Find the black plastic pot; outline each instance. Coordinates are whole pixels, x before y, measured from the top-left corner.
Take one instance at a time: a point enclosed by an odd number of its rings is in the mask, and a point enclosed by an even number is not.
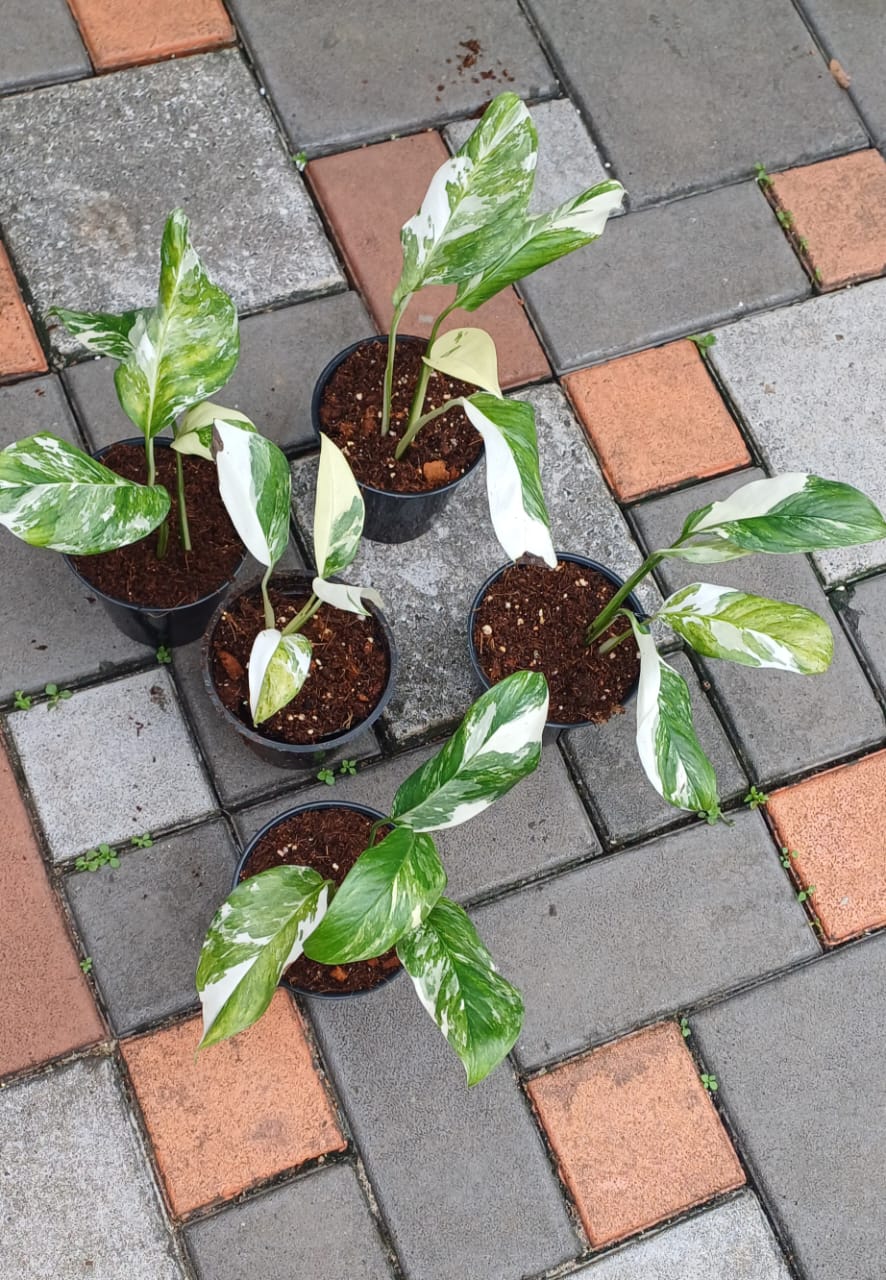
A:
[[[448,503],[454,490],[471,476],[485,453],[482,448],[477,458],[462,476],[432,491],[417,493],[399,493],[382,490],[357,481],[366,506],[363,536],[373,541],[391,544],[411,541],[428,531]],[[387,346],[388,338],[384,335],[373,335],[350,345],[331,360],[323,370],[315,384],[311,407],[312,426],[318,445],[321,432],[320,407],[326,385],[337,368],[352,352],[365,345],[380,344]],[[418,342],[424,345],[427,340],[409,335],[397,335],[396,344]]]
[[[375,821],[385,819],[387,816],[369,807],[349,802],[330,803],[324,802],[314,802],[293,807],[265,824],[249,843],[237,866],[234,876],[232,890],[238,886],[242,872],[257,845],[274,827],[300,813],[313,810],[334,809],[345,809],[361,814]],[[307,990],[281,977],[280,985],[300,995],[314,999],[329,999],[336,1000],[353,999],[373,994],[401,975],[404,970],[400,967],[392,970],[372,987],[361,990],[348,992],[339,990],[333,990],[322,992]]]
[[[474,642],[474,626],[477,612],[486,593],[492,585],[513,564],[509,562],[492,573],[477,591],[471,606],[468,619],[468,641],[471,660],[475,672],[481,684],[487,689],[492,686],[482,667]],[[576,554],[556,551],[558,561],[572,562],[603,576],[617,588],[624,586],[624,580],[608,567],[590,559]],[[556,741],[562,731],[584,727],[587,722],[560,722],[548,720],[545,727],[544,743]],[[625,602],[641,620],[646,616],[636,594],[631,592]],[[639,681],[639,674],[625,695],[623,700],[626,704],[634,697]]]
[[[246,724],[229,710],[220,699],[212,677],[211,660],[212,640],[226,603],[220,602],[204,634],[201,656],[203,681],[209,697],[218,712],[257,756],[270,765],[286,769],[304,771],[322,764],[375,722],[384,710],[393,693],[396,677],[398,656],[392,630],[382,612],[370,602],[366,606],[382,629],[387,649],[389,670],[387,683],[377,704],[359,724],[344,732],[325,736],[312,743],[292,744],[275,741]],[[287,595],[311,594],[312,577],[303,575],[280,575],[272,580],[273,589]],[[257,578],[237,592],[238,596],[258,589],[260,582]],[[331,582],[341,581],[333,576]]]
[[[69,555],[64,557],[71,571],[83,586],[100,601],[106,613],[117,628],[130,639],[154,648],[164,645],[171,648],[188,644],[200,638],[214,613],[222,604],[230,589],[234,578],[246,560],[246,549],[234,575],[213,592],[193,602],[165,609],[137,605],[117,599],[99,590],[78,569]],[[139,437],[115,442],[144,448],[144,439]],[[154,438],[154,447],[171,448],[170,439]],[[92,454],[100,461],[114,445],[109,445]]]

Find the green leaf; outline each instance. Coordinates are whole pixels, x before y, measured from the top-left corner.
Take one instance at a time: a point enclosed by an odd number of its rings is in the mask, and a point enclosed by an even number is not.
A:
[[[508,556],[514,560],[525,554],[537,555],[553,568],[557,562],[551,536],[550,523],[541,484],[536,426],[532,405],[522,401],[499,398],[484,392],[478,392],[461,402],[468,419],[483,438],[486,449],[486,481],[490,516],[498,540]]]
[[[204,1034],[199,1047],[204,1047],[241,1032],[257,1020],[267,1008],[283,972],[301,955],[304,941],[325,914],[331,884],[309,867],[281,866],[267,870],[240,883],[216,913],[203,944],[196,975],[196,985],[202,1003]]]
[[[181,454],[199,456],[211,462],[214,460],[212,450],[213,427],[216,420],[236,426],[243,430],[256,432],[255,424],[245,415],[210,401],[205,401],[191,408],[182,418],[171,447]]]
[[[314,518],[314,538],[315,560],[319,577],[324,579],[341,572],[352,563],[358,552],[364,524],[364,503],[359,488],[344,454],[327,436],[321,434],[321,445],[316,487]]]
[[[463,1063],[469,1086],[479,1083],[504,1059],[518,1038],[522,1024],[524,1008],[521,994],[498,973],[490,955],[465,912],[449,899],[440,898],[421,928],[402,937],[397,948],[398,956],[411,978],[422,1003]]]
[[[537,767],[541,752],[541,741],[548,710],[548,691],[545,677],[539,673],[523,671],[512,674],[482,695],[469,710],[460,726],[440,751],[411,774],[397,789],[390,815],[399,824],[422,832],[456,826],[480,813]]]
[[[132,333],[138,323],[142,328],[149,309],[137,309],[119,314],[79,312],[55,307],[49,310],[48,315],[58,317],[73,336],[89,349],[114,358],[119,361],[126,361],[133,355]]]
[[[266,629],[259,632],[253,643],[248,666],[250,709],[255,726],[262,723],[291,702],[301,690],[308,676],[312,654],[312,642],[300,632],[284,635],[277,629]]]
[[[330,965],[351,963],[380,955],[392,947],[404,933],[421,925],[446,887],[446,875],[431,836],[398,826],[379,843],[365,850],[345,877],[320,925],[306,943],[306,953],[311,959]]]
[[[362,602],[368,600],[380,608],[384,605],[378,592],[371,588],[337,583],[330,583],[316,576],[312,583],[313,593],[323,602],[335,608],[353,612],[361,616],[369,616],[369,611]]]
[[[749,667],[772,668],[809,675],[822,673],[829,667],[833,654],[833,636],[827,624],[815,613],[798,605],[781,602],[706,583],[694,583],[672,594],[665,602],[658,615],[700,653],[707,657],[726,659]]]
[[[444,334],[435,341],[423,358],[426,365],[447,376],[471,383],[499,398],[502,394],[498,379],[497,353],[493,340],[484,330],[477,328],[461,328]]]
[[[125,546],[144,538],[162,522],[169,510],[169,495],[162,486],[149,487],[124,479],[76,447],[51,434],[42,433],[18,441],[0,452],[0,523],[25,542],[73,555],[97,554]]]
[[[288,545],[291,490],[291,476],[287,458],[277,446],[257,432],[245,430],[237,424],[216,419],[214,423],[212,451],[217,467],[220,496],[239,536],[252,555],[265,566],[271,567],[282,557]]]

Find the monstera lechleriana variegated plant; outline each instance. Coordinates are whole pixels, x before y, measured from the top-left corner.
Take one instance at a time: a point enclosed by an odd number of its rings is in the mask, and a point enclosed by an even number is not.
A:
[[[203,945],[196,980],[203,1008],[203,1047],[233,1035],[255,1022],[267,1008],[283,972],[303,954],[324,965],[344,965],[380,956],[394,946],[421,1002],[462,1061],[470,1085],[481,1081],[510,1051],[522,1027],[523,1003],[519,992],[500,975],[465,911],[443,895],[448,880],[430,832],[451,828],[478,815],[537,767],[548,706],[547,682],[540,673],[517,672],[480,697],[446,745],[405,780],[395,794],[389,815],[375,826],[389,829],[381,840],[363,851],[338,888],[308,866],[278,866],[242,881],[216,913]]]

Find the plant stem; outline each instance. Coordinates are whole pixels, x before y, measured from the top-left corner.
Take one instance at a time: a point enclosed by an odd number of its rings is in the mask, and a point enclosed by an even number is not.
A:
[[[410,294],[403,298],[394,313],[388,336],[388,347],[386,367],[384,378],[382,419],[380,431],[382,436],[388,435],[390,427],[390,422],[397,330],[406,307],[412,295]]]
[[[268,593],[268,584],[274,565],[269,565],[261,581],[261,590],[264,608],[265,626],[268,629],[275,629],[276,625],[276,621],[274,611]]]
[[[313,594],[304,607],[283,629],[281,633],[284,636],[296,633],[301,630],[308,621],[318,612],[323,603]]]
[[[186,497],[182,455],[176,451],[177,485],[179,524],[183,549],[189,553],[192,549],[186,504]]]
[[[423,363],[419,380],[411,403],[407,426],[407,432],[411,430],[420,416],[424,405],[430,377],[433,371],[428,364]],[[426,355],[436,339],[440,325],[455,307],[454,301],[436,317],[429,335],[425,351]]]
[[[617,636],[608,638],[599,648],[598,653],[602,656],[604,656],[613,650],[624,641],[633,635],[632,628]]]
[[[147,469],[147,485],[154,488],[156,482],[156,465],[154,447],[154,440],[152,436],[145,435],[145,450]],[[156,549],[156,559],[163,559],[167,553],[169,532],[168,527],[168,514],[159,528]]]
[[[417,420],[405,433],[396,447],[394,455],[398,461],[422,428],[433,420],[455,407],[464,403],[464,397],[455,397]]]
[[[654,552],[647,558],[636,572],[627,580],[588,628],[584,642],[589,645],[602,634],[606,631],[611,624],[621,605],[631,592],[655,567],[665,557],[663,552]]]

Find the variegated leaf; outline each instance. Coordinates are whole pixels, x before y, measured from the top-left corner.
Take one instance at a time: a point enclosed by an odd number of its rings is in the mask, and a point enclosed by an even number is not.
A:
[[[521,993],[500,975],[488,951],[465,912],[450,900],[441,897],[420,928],[402,937],[397,947],[398,956],[411,978],[421,1002],[463,1063],[469,1086],[479,1083],[504,1059],[518,1038],[522,1025],[524,1009]]]
[[[282,973],[302,954],[304,941],[325,914],[331,884],[310,867],[282,866],[267,870],[240,883],[216,913],[203,944],[196,975],[196,985],[202,1003],[204,1032],[200,1047],[206,1047],[246,1029],[262,1015],[270,1003]]]
[[[541,484],[536,427],[533,406],[526,402],[501,398],[479,391],[462,402],[466,415],[483,438],[486,449],[486,480],[490,517],[499,543],[513,561],[525,554],[537,555],[553,568],[557,562],[551,536],[550,523]]]
[[[321,434],[321,447],[317,477],[314,516],[314,540],[315,560],[319,577],[326,578],[341,572],[352,562],[357,554],[363,529],[365,508],[359,488],[344,454],[327,436]]]
[[[706,583],[694,583],[672,594],[664,603],[657,616],[668,624],[698,652],[708,657],[725,659],[750,667],[779,669],[807,675],[823,673],[829,667],[833,654],[833,636],[827,624],[815,613],[798,605],[781,602]]]
[[[394,798],[390,816],[399,824],[422,832],[453,827],[478,815],[537,767],[541,752],[541,741],[548,711],[548,688],[544,676],[536,672],[516,672],[481,695],[467,713],[456,732],[436,755],[422,765],[401,784]]]
[[[104,553],[140,540],[160,525],[170,510],[169,494],[162,486],[151,487],[124,479],[79,449],[49,433],[40,433],[12,444],[0,453],[0,523],[26,543],[76,556]]]
[[[256,428],[253,422],[244,414],[209,401],[204,401],[183,415],[172,444],[173,449],[184,455],[192,455],[201,457],[211,462],[214,460],[212,450],[213,423],[217,420],[249,432],[255,432]]]
[[[365,850],[348,873],[336,893],[324,919],[305,944],[306,954],[313,960],[330,965],[351,963],[381,955],[392,947],[404,933],[421,925],[446,886],[446,875],[431,836],[400,827],[391,831],[380,843]]]
[[[58,317],[73,336],[89,349],[120,361],[127,361],[133,354],[132,336],[138,321],[142,324],[149,313],[148,309],[137,309],[119,314],[80,312],[56,307],[49,310],[48,315]]]
[[[255,725],[262,723],[291,702],[302,688],[308,676],[312,654],[312,645],[309,639],[300,632],[284,636],[279,630],[269,628],[261,631],[254,640],[248,665],[250,709]]]
[[[493,340],[484,330],[477,328],[463,328],[447,332],[437,339],[424,357],[424,363],[433,369],[453,378],[468,382],[500,398],[502,394],[498,379],[497,353]]]
[[[362,602],[367,599],[381,609],[383,602],[377,591],[372,588],[335,583],[330,583],[318,577],[313,580],[312,589],[317,598],[335,608],[355,613],[361,616],[369,616],[369,611]]]
[[[288,461],[280,449],[260,434],[218,419],[214,423],[212,450],[218,473],[219,493],[238,535],[254,557],[267,567],[274,565],[284,553],[288,544],[291,489],[291,476]]]

